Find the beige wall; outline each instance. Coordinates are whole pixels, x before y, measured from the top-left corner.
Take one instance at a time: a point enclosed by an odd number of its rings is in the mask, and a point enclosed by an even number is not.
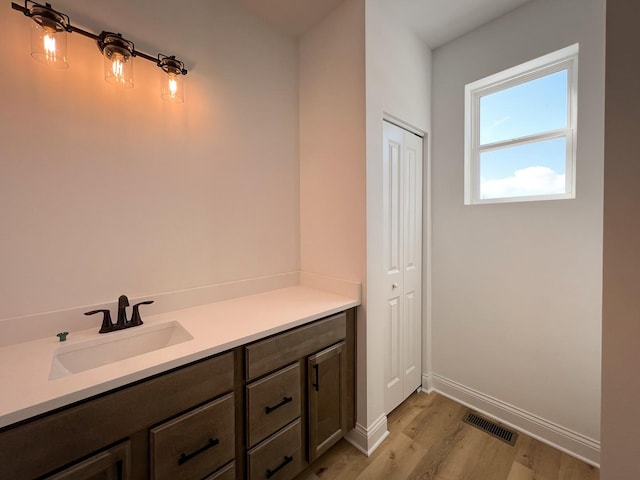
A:
[[[300,213],[301,265],[303,271],[337,277],[366,284],[365,246],[366,242],[365,184],[365,86],[364,15],[365,2],[361,0],[347,0],[316,26],[301,37],[299,45],[300,117]],[[367,381],[367,319],[366,298],[364,298],[357,317],[358,336],[357,361],[358,422],[366,422],[368,392]]]
[[[640,106],[637,25],[640,14],[640,6],[637,2],[621,0],[607,0],[606,113],[604,195],[604,241],[602,407],[602,480],[640,479],[640,445],[638,441],[639,422],[634,413],[640,402],[640,385],[638,371],[640,363],[640,322],[637,315],[640,310],[640,257],[638,253],[640,242],[640,225],[638,214],[640,207],[640,190],[637,183],[640,176],[640,167],[638,151],[638,133],[640,129]]]
[[[6,6],[0,20],[5,56],[12,64],[0,78],[0,193],[0,222],[3,232],[0,236],[0,318],[109,302],[122,293],[135,297],[299,269],[298,124],[297,42],[265,26],[231,2],[192,1],[187,8],[181,3],[164,1],[150,9],[133,1],[89,2],[59,1],[55,6],[71,16],[72,21],[94,31],[108,28],[130,37],[142,52],[176,54],[191,69],[186,78],[186,103],[180,107],[166,104],[159,99],[159,68],[139,58],[135,62],[135,89],[119,92],[102,79],[103,61],[94,42],[77,34],[69,35],[69,70],[50,70],[29,58],[29,19]]]
[[[539,0],[528,4],[434,51],[433,124],[433,324],[432,337],[434,382],[435,386],[593,461],[598,462],[600,393],[602,248],[604,39],[604,0]],[[547,201],[464,206],[463,197],[464,84],[575,43],[580,42],[578,118],[577,195],[575,200]]]
[[[365,275],[365,234],[364,121],[365,117],[364,78],[364,2],[360,0],[348,0],[299,40],[300,124],[300,221],[301,265],[303,271],[327,275],[362,283]]]
[[[381,254],[381,205],[382,119],[389,114],[427,133],[430,127],[430,50],[413,34],[390,18],[384,1],[348,0],[300,39],[300,128],[301,214],[301,270],[363,282],[363,305],[358,312],[358,382],[357,429],[348,438],[365,452],[374,448],[386,433],[386,418],[383,409],[383,386],[381,349],[384,338],[384,307],[376,298],[370,285],[379,283],[374,273],[379,269]],[[365,59],[366,63],[366,99],[365,94]]]

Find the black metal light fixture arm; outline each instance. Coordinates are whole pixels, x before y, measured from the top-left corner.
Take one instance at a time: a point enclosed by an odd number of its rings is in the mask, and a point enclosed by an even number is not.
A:
[[[26,0],[23,6],[14,2],[10,3],[13,9],[21,12],[28,17],[33,17],[31,10],[27,5],[30,4],[35,7],[45,8],[54,12],[64,18],[65,22],[64,27],[69,33],[78,33],[86,37],[93,39],[99,43],[103,41],[105,35],[110,32],[102,32],[98,35],[75,26],[71,24],[68,16],[54,10],[49,3],[42,5],[30,0]],[[154,57],[143,52],[139,51],[134,48],[131,53],[133,57],[139,57],[152,62],[158,66],[161,66],[161,58],[170,58],[175,59],[175,56],[171,57],[168,57],[162,54]],[[186,75],[188,71],[184,67],[181,61],[180,63],[182,67],[179,72],[183,75]]]

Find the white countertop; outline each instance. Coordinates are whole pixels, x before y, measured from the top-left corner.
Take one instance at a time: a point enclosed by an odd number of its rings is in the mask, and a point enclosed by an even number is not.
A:
[[[100,319],[96,316],[95,328],[70,332],[67,342],[59,342],[57,337],[41,339],[0,348],[0,383],[2,390],[0,397],[0,428],[31,417],[189,363],[350,308],[360,304],[359,300],[303,286],[295,286],[150,316],[142,314],[144,325],[133,328],[140,329],[166,322],[177,321],[193,336],[192,340],[92,369],[55,379],[49,380],[53,356],[57,348],[96,338],[123,333],[130,330],[99,335]]]

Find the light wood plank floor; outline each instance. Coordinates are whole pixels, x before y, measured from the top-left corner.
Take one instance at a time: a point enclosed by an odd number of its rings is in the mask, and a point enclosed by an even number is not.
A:
[[[515,445],[511,446],[475,428],[461,422],[466,408],[438,394],[414,393],[410,398],[388,416],[388,424],[390,435],[371,457],[366,457],[345,441],[341,441],[306,469],[296,480],[407,480],[411,479],[430,480],[599,480],[599,470],[527,436],[520,433]]]

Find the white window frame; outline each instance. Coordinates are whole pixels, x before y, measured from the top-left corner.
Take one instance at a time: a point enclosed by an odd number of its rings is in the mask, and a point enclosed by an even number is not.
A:
[[[575,180],[577,133],[577,99],[578,59],[579,45],[575,44],[565,48],[466,85],[465,90],[465,163],[464,174],[465,182],[464,201],[465,205],[476,204],[564,199],[575,198]],[[567,117],[567,127],[480,146],[480,101],[481,97],[558,72],[566,69],[568,74]],[[484,152],[546,140],[552,140],[564,137],[566,145],[565,193],[482,199],[480,195],[480,154]]]

